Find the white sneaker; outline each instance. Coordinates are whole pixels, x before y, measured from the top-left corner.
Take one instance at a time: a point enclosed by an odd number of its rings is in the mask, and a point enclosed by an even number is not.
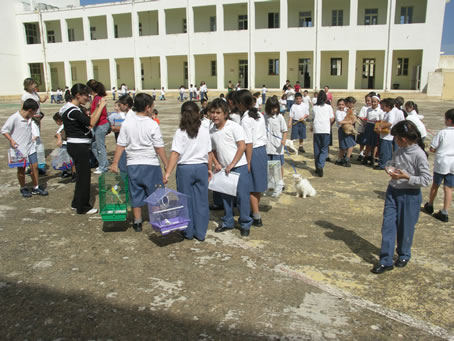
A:
[[[93,208],[91,209],[84,214],[90,215],[95,214],[99,211],[97,209]]]
[[[98,175],[103,173],[104,172],[99,169],[97,169],[94,171],[95,172],[93,173]]]

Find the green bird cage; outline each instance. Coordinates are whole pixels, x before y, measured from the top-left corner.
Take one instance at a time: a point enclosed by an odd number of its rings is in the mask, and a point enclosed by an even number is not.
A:
[[[103,221],[111,222],[112,221],[125,221],[127,217],[130,197],[129,194],[128,179],[126,174],[119,174],[109,173],[105,172],[99,178],[99,196],[100,214]]]

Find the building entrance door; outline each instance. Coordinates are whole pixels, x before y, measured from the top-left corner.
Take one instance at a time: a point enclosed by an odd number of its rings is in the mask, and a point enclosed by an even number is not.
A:
[[[298,72],[298,80],[300,83],[301,87],[306,88],[311,88],[311,86],[310,67],[311,60],[309,58],[305,58],[303,59],[299,59]]]
[[[239,60],[239,76],[240,86],[243,88],[248,88],[248,60]]]
[[[375,59],[371,59],[367,58],[363,60],[362,73],[362,88],[370,89],[374,89],[375,87]]]

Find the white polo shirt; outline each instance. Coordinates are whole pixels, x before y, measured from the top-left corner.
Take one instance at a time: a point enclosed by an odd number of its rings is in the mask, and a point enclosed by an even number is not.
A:
[[[375,109],[374,110],[371,106],[367,111],[367,122],[370,123],[374,123],[377,121],[382,120],[384,116],[384,112],[378,107]]]
[[[209,130],[206,126],[200,125],[198,133],[195,138],[190,138],[187,133],[187,132],[180,129],[177,130],[174,136],[171,150],[179,154],[178,164],[199,164],[208,163],[208,154],[212,149],[211,140]]]
[[[454,175],[454,127],[446,127],[446,128],[438,132],[436,136],[433,139],[430,146],[431,148],[436,149],[434,164],[434,172],[445,175],[449,173]]]
[[[396,108],[393,108],[390,112],[386,113],[385,111],[383,118],[383,121],[387,122],[392,124],[390,128],[390,132],[392,128],[392,127],[399,122],[405,119],[404,115],[402,111]],[[390,134],[392,133],[386,134],[382,134],[381,132],[380,137],[381,139],[389,141],[392,141],[394,137]]]
[[[426,137],[427,135],[427,131],[423,123],[420,119],[418,114],[414,111],[410,112],[412,113],[408,113],[407,120],[413,122],[416,126],[418,129],[420,133],[422,138]]]
[[[253,143],[253,148],[257,148],[262,146],[266,146],[267,142],[266,131],[266,125],[265,120],[262,114],[258,112],[259,118],[255,119],[249,116],[248,112],[245,112],[242,117],[241,121],[241,125],[243,128],[245,133],[246,139],[245,144]]]
[[[125,147],[126,151],[127,165],[150,165],[159,166],[160,164],[155,149],[157,147],[164,147],[164,143],[159,126],[156,122],[149,117],[135,114],[130,116],[123,122],[117,141],[118,145]]]
[[[223,167],[227,167],[233,160],[238,149],[237,142],[241,141],[245,141],[245,134],[243,128],[238,124],[230,120],[227,120],[223,128],[219,130],[214,124],[212,128],[211,127],[210,134],[212,145],[212,149],[216,152],[218,161]],[[245,153],[244,152],[240,159],[235,166],[236,167],[242,166],[247,164]]]
[[[267,144],[266,146],[267,154],[278,155],[284,155],[284,147],[282,144],[282,137],[283,133],[287,132],[288,130],[284,117],[279,114],[271,116],[266,115],[265,117],[267,132]]]
[[[36,152],[35,144],[33,143],[32,134],[32,119],[27,119],[22,116],[18,110],[17,112],[9,117],[3,126],[1,130],[2,134],[8,133],[17,144],[19,150],[25,158],[32,154]]]
[[[293,120],[297,120],[297,121],[304,118],[304,116],[309,115],[309,106],[303,102],[299,104],[294,103],[291,108],[290,111],[289,117],[293,119]]]
[[[334,118],[333,108],[329,104],[325,104],[320,106],[316,104],[313,108],[314,121],[313,122],[313,134],[330,134],[331,130],[331,122],[330,120]]]
[[[40,107],[40,98],[38,94],[35,92],[32,93],[26,92],[25,91],[21,98],[21,101],[24,102],[28,99],[32,99],[39,105],[37,106]],[[37,113],[38,115],[40,112],[40,108],[39,109],[38,107]]]

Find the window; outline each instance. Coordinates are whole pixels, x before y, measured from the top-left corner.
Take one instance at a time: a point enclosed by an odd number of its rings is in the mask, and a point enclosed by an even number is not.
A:
[[[401,11],[400,24],[409,24],[413,23],[413,7],[401,7]]]
[[[48,43],[55,43],[55,34],[54,30],[48,30],[47,33],[47,39]]]
[[[310,11],[306,11],[308,12],[299,12],[299,27],[312,27],[313,25],[312,19],[312,15]]]
[[[269,59],[269,68],[268,75],[279,75],[279,59]]]
[[[268,28],[279,28],[279,13],[268,13]]]
[[[331,58],[331,76],[341,76],[342,74],[342,58]]]
[[[378,9],[365,9],[365,18],[364,25],[377,25],[378,23]]]
[[[186,60],[184,63],[184,79],[187,80],[188,78],[188,63]]]
[[[409,59],[407,58],[398,58],[397,61],[397,75],[400,76],[408,76],[408,71]]]
[[[76,80],[77,80],[77,68],[73,66],[72,68],[71,66],[71,77],[73,81]]]
[[[68,41],[75,41],[75,33],[74,28],[69,28],[68,31]]]
[[[38,28],[38,24],[32,23],[25,23],[24,25],[25,29],[27,44],[37,44],[39,43]],[[32,65],[34,64],[29,64]]]
[[[210,19],[210,30],[211,32],[215,32],[216,30],[216,16],[211,16]]]
[[[141,64],[141,78],[142,82],[143,82],[145,78],[144,75],[144,66],[145,65]]]
[[[139,36],[142,36],[143,34],[143,26],[141,22],[139,22]]]
[[[238,29],[241,30],[247,30],[248,28],[248,20],[247,15],[239,15],[238,18]]]
[[[94,79],[99,79],[99,67],[97,66],[93,66],[93,71]],[[117,78],[118,80],[118,75]],[[118,65],[117,66],[118,68]]]
[[[95,34],[96,32],[96,27],[92,26],[90,28],[90,36],[91,40],[96,40]]]
[[[217,74],[217,64],[215,60],[213,61],[211,61],[211,76],[216,76]]]
[[[117,38],[119,37],[118,30],[118,26],[116,23],[114,26],[114,37]]]
[[[185,19],[187,18],[183,19],[183,33],[187,33],[187,19]]]
[[[343,26],[343,10],[333,10],[332,13],[332,26]]]
[[[42,84],[41,64],[37,63],[31,63],[33,64],[29,64],[31,78],[35,80],[39,86],[40,85]]]

